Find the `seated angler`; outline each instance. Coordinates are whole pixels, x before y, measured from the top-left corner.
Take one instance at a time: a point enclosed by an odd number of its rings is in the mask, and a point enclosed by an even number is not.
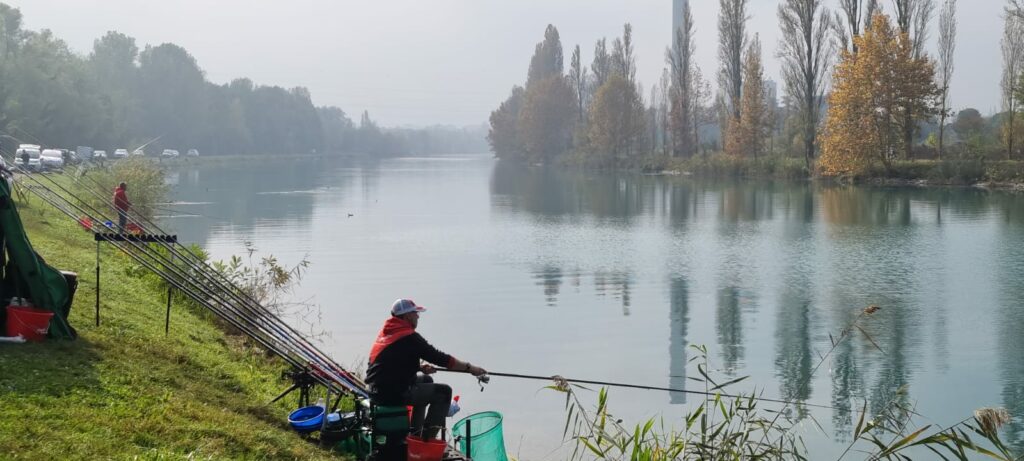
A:
[[[370,352],[367,379],[373,400],[382,405],[413,405],[412,427],[416,430],[422,429],[422,439],[433,439],[444,426],[451,402],[452,392],[450,386],[434,382],[428,375],[436,371],[433,365],[456,371],[466,371],[475,376],[485,375],[487,370],[459,360],[433,347],[420,334],[415,332],[420,314],[427,310],[408,299],[398,299],[391,306],[391,316],[385,323]]]

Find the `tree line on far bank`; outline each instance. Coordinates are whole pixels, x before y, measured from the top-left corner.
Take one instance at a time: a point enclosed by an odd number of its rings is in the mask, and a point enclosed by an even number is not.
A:
[[[352,153],[378,156],[462,152],[486,152],[485,128],[432,127],[423,129],[382,128],[365,112],[355,122],[339,107],[316,107],[308,89],[258,85],[243,77],[223,85],[209,82],[193,56],[179,46],[167,43],[140,49],[133,38],[113,31],[96,40],[88,56],[79,56],[49,30],[33,31],[23,29],[21,11],[0,2],[0,142],[7,152],[14,142],[28,142],[67,148],[85,144],[99,149],[134,148],[159,138],[145,149],[152,154],[164,148],[197,148],[204,154],[254,154],[277,155],[319,153]]]
[[[1002,90],[1005,110],[986,120],[976,109],[951,110],[949,100],[957,26],[957,0],[893,0],[890,12],[878,0],[840,0],[835,12],[826,7],[825,0],[781,0],[777,17],[782,33],[775,54],[782,64],[781,92],[764,77],[762,41],[746,32],[749,0],[719,0],[717,91],[713,93],[710,82],[695,61],[694,21],[687,4],[680,25],[665,52],[665,69],[646,99],[636,76],[636,61],[632,47],[632,28],[626,23],[621,37],[597,41],[590,66],[584,64],[578,44],[572,51],[567,72],[558,30],[550,24],[532,56],[525,86],[515,86],[507,99],[490,116],[489,141],[497,157],[531,163],[567,163],[598,167],[640,167],[671,168],[710,158],[756,165],[781,161],[800,167],[806,175],[858,176],[890,173],[901,164],[921,160],[965,161],[1020,160],[1024,155],[1024,117],[1017,117],[1024,94],[1024,3],[1008,0],[1003,41],[1004,71]],[[928,40],[936,37],[938,53],[933,57],[926,51]]]

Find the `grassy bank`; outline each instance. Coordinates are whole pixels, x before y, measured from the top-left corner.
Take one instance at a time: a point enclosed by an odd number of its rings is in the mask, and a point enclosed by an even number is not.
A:
[[[75,223],[39,201],[17,204],[34,249],[55,267],[77,272],[81,280],[69,321],[81,334],[78,340],[18,345],[0,344],[0,459],[15,459],[336,459],[288,430],[285,417],[296,401],[271,405],[266,404],[290,383],[278,379],[286,365],[215,327],[205,313],[177,302],[172,312],[169,336],[164,335],[165,292],[125,257],[109,246],[103,247],[102,326],[96,327],[93,319],[95,292],[95,243]]]

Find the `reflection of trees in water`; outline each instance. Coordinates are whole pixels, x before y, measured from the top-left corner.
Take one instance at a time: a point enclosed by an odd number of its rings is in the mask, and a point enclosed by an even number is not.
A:
[[[599,296],[605,296],[610,294],[613,298],[621,300],[623,308],[623,315],[626,316],[630,315],[631,301],[631,295],[630,295],[632,279],[632,274],[625,271],[596,271],[594,275],[595,290]]]
[[[997,270],[999,293],[998,326],[996,330],[1002,389],[1001,394],[1003,405],[1013,417],[1012,422],[1005,427],[1005,441],[1018,451],[1024,451],[1024,280],[1020,276],[1024,271],[1024,249],[1019,245],[1024,239],[1024,232],[1019,229],[1007,229],[1007,234],[1002,240],[1001,247],[1006,249],[997,262],[1001,270]],[[1024,207],[1008,212],[1013,213],[1020,218],[1024,218]]]
[[[743,332],[740,290],[736,287],[730,286],[718,289],[716,315],[716,322],[719,345],[722,352],[726,375],[732,375],[744,359],[744,353]]]
[[[498,202],[541,216],[556,216],[589,214],[599,218],[614,218],[628,220],[640,214],[642,207],[643,177],[638,175],[584,172],[554,168],[530,167],[510,162],[497,162],[491,177],[491,195],[502,198]]]
[[[725,188],[721,191],[720,212],[723,221],[731,223],[745,221],[760,221],[772,219],[774,206],[775,186],[771,183],[744,182],[735,184],[730,187]]]
[[[298,159],[290,162],[262,162],[255,164],[235,163],[219,166],[203,166],[198,169],[186,171],[173,193],[175,200],[183,202],[208,203],[204,205],[174,206],[184,212],[192,212],[208,216],[235,226],[244,227],[255,226],[259,221],[288,219],[304,222],[311,220],[317,197],[311,191],[323,185],[310,180],[313,172],[325,170],[325,162],[331,162],[330,167],[346,164],[333,160]],[[204,245],[209,237],[210,223],[204,219],[190,219],[172,222],[173,227],[191,243]],[[342,175],[329,187],[341,187],[345,179]],[[364,176],[364,185],[369,182]]]
[[[845,340],[837,346],[832,355],[830,367],[832,386],[831,401],[832,409],[832,417],[835,437],[843,441],[848,440],[852,429],[852,416],[851,399],[855,396],[863,396],[863,377],[857,366],[853,341]]]
[[[804,401],[810,398],[812,391],[811,387],[812,353],[810,343],[811,330],[810,303],[802,286],[789,286],[784,292],[779,307],[776,335],[777,347],[775,362],[776,372],[780,382],[781,395],[788,400]]]
[[[669,388],[682,389],[687,387],[686,373],[687,361],[687,330],[689,319],[689,290],[686,279],[680,276],[673,276],[670,281],[670,320],[669,345],[670,371]],[[686,393],[670,392],[670,404],[681,404],[686,403]]]
[[[510,162],[497,162],[491,176],[490,189],[493,205],[521,210],[540,216],[591,216],[597,218],[608,218],[629,222],[643,214],[665,217],[667,221],[676,224],[692,219],[704,194],[715,193],[720,195],[720,213],[729,221],[752,221],[773,219],[774,199],[781,190],[806,190],[806,186],[797,184],[777,185],[772,183],[707,181],[688,178],[674,178],[624,173],[583,172],[576,170],[527,166]]]
[[[537,281],[536,283],[544,288],[544,294],[547,305],[552,307],[556,305],[562,282],[563,274],[561,268],[555,266],[550,264],[546,264],[540,270],[535,270],[533,276]]]
[[[812,308],[813,271],[809,269],[815,251],[809,244],[811,237],[810,228],[805,222],[806,213],[813,213],[813,199],[809,191],[803,188],[802,192],[784,194],[779,198],[780,212],[796,218],[797,225],[786,226],[783,236],[783,245],[790,250],[783,254],[783,265],[781,269],[781,290],[778,301],[775,336],[776,342],[775,368],[780,387],[780,395],[787,400],[807,401],[813,394],[811,373],[817,358],[812,351],[812,334],[815,312]],[[792,407],[798,419],[805,417],[806,407],[797,405]]]
[[[907,224],[916,219],[941,224],[950,214],[970,218],[978,218],[995,209],[1005,210],[1016,207],[1018,211],[1015,219],[1019,222],[1024,222],[1024,209],[1019,208],[1020,198],[1004,192],[993,192],[977,189],[953,188],[879,188],[827,185],[819,188],[824,221],[830,224],[869,225]],[[913,215],[913,203],[928,205],[927,215]]]

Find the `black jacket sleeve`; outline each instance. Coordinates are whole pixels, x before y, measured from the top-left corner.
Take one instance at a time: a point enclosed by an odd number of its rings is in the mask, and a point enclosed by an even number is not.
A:
[[[410,339],[414,345],[414,349],[419,358],[430,363],[440,367],[448,367],[452,356],[439,350],[430,344],[418,333],[414,333]]]

